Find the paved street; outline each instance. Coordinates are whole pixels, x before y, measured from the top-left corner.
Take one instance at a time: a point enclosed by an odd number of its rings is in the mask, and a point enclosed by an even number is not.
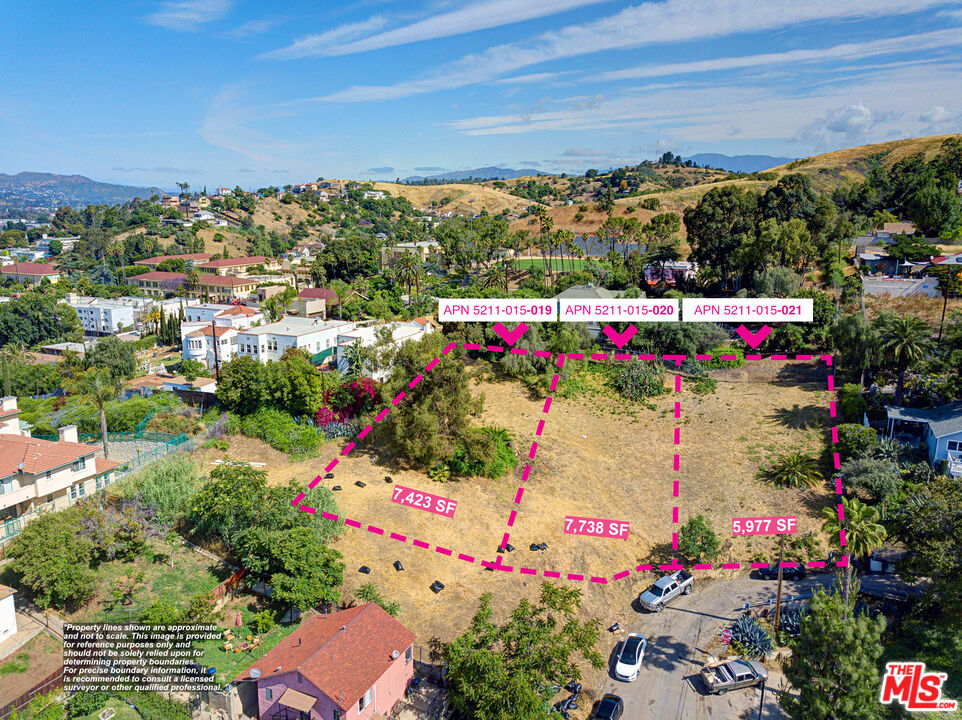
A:
[[[763,602],[775,596],[777,582],[740,577],[729,580],[698,581],[697,577],[693,595],[678,598],[661,613],[636,612],[625,624],[624,632],[640,632],[648,638],[648,647],[640,675],[633,683],[619,682],[611,678],[616,642],[625,635],[619,634],[609,637],[610,665],[603,692],[620,695],[625,703],[624,720],[704,719],[757,719],[761,694],[759,689],[736,690],[721,696],[707,695],[698,673],[708,656],[707,646],[718,647],[717,638],[722,628],[738,617],[742,604]],[[764,700],[763,720],[779,720],[777,699],[788,685],[781,674],[771,672]],[[829,573],[797,581],[783,581],[783,596],[807,593],[816,585],[831,586],[834,578]],[[906,587],[890,576],[868,576],[863,579],[863,589],[904,591]]]

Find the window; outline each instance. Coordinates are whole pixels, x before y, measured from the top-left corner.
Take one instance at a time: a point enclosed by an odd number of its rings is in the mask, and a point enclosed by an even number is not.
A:
[[[85,469],[86,463],[86,459],[82,457],[76,461],[72,463],[71,467],[74,472],[80,471]]]
[[[948,441],[948,450],[953,451],[958,451],[960,448],[960,442],[958,441]]]
[[[13,477],[3,478],[5,479],[0,480],[0,495],[13,491]]]
[[[358,712],[363,711],[364,708],[371,704],[373,698],[374,690],[373,687],[367,691],[358,702]]]
[[[405,662],[406,664],[411,662],[413,654],[413,646],[409,646],[405,652]]]
[[[98,490],[102,489],[102,478],[98,477],[95,480],[95,489]]]
[[[334,710],[333,708],[333,713],[332,720],[341,720],[342,716],[342,715],[341,711],[335,708]]]
[[[85,494],[85,482],[83,482],[79,484],[79,496],[84,498]]]
[[[75,485],[70,487],[70,499],[72,500],[76,500],[77,498],[77,488]]]
[[[273,692],[272,688],[267,688],[265,691],[265,698],[269,701],[273,700]]]
[[[49,504],[54,502],[54,495],[52,494],[48,494],[46,501]]]

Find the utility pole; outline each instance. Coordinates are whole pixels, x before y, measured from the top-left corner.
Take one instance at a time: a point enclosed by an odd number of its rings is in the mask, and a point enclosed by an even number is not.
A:
[[[758,720],[762,720],[762,716],[766,684],[763,682],[761,685],[761,697],[759,707],[758,716]]]
[[[777,636],[779,625],[781,596],[783,573],[783,569],[782,565],[784,549],[784,533],[780,537],[780,550],[779,555],[778,578],[776,605],[776,611],[774,625],[774,632],[777,638]]]

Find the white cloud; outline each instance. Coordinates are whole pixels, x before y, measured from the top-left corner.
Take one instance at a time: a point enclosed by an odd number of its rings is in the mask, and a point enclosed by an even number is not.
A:
[[[261,58],[278,59],[289,59],[330,54],[329,50],[360,38],[369,33],[378,31],[387,24],[387,19],[379,14],[364,21],[344,24],[322,33],[310,35],[297,40],[289,46],[263,54]]]
[[[820,49],[803,49],[777,53],[770,53],[747,56],[716,58],[691,62],[647,65],[601,73],[597,78],[600,82],[668,76],[682,74],[712,72],[755,67],[769,67],[776,64],[795,63],[831,60],[846,60],[861,59],[878,55],[902,52],[917,53],[921,51],[962,44],[962,37],[957,28],[858,43],[848,43]]]
[[[490,81],[523,68],[542,63],[604,51],[723,37],[739,33],[761,32],[816,21],[836,21],[906,14],[932,6],[947,4],[945,0],[812,0],[802,3],[791,0],[770,0],[762,4],[755,0],[666,0],[629,7],[614,15],[548,32],[526,41],[503,44],[440,66],[427,76],[386,86],[355,86],[314,100],[334,102],[358,102],[394,99]]]
[[[417,22],[366,37],[360,37],[361,33],[351,36],[338,37],[334,35],[339,29],[305,37],[286,47],[266,53],[264,57],[276,59],[293,59],[314,56],[338,56],[364,52],[484,30],[555,14],[578,7],[603,2],[608,0],[527,0],[523,3],[516,0],[486,0],[482,2],[476,2],[449,12],[438,14]],[[383,25],[371,28],[372,32],[380,29]]]
[[[894,118],[897,113],[871,108],[862,103],[856,103],[833,108],[823,116],[798,129],[795,135],[795,141],[817,148],[828,147],[838,142],[851,143],[861,142],[886,121]]]
[[[228,37],[236,39],[244,39],[265,33],[274,27],[285,21],[280,18],[263,18],[248,21],[224,34]]]
[[[568,74],[570,71],[556,72],[534,73],[492,80],[490,84],[495,85],[505,85],[528,84],[539,83],[554,79],[560,76]]]
[[[934,105],[920,115],[918,121],[923,124],[922,133],[927,135],[930,134],[940,134],[950,132],[957,132],[962,123],[962,111],[952,111],[940,105]]]
[[[160,9],[144,18],[148,23],[174,30],[190,32],[199,30],[202,25],[221,18],[227,14],[233,5],[233,0],[180,0],[163,3]]]

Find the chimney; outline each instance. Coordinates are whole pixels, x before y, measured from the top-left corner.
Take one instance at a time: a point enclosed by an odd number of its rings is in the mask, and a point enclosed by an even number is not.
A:
[[[13,411],[18,409],[17,398],[16,396],[7,396],[0,398],[0,411],[5,412]]]
[[[70,442],[77,443],[79,442],[78,433],[78,427],[74,424],[72,424],[59,428],[59,437],[61,442]]]

